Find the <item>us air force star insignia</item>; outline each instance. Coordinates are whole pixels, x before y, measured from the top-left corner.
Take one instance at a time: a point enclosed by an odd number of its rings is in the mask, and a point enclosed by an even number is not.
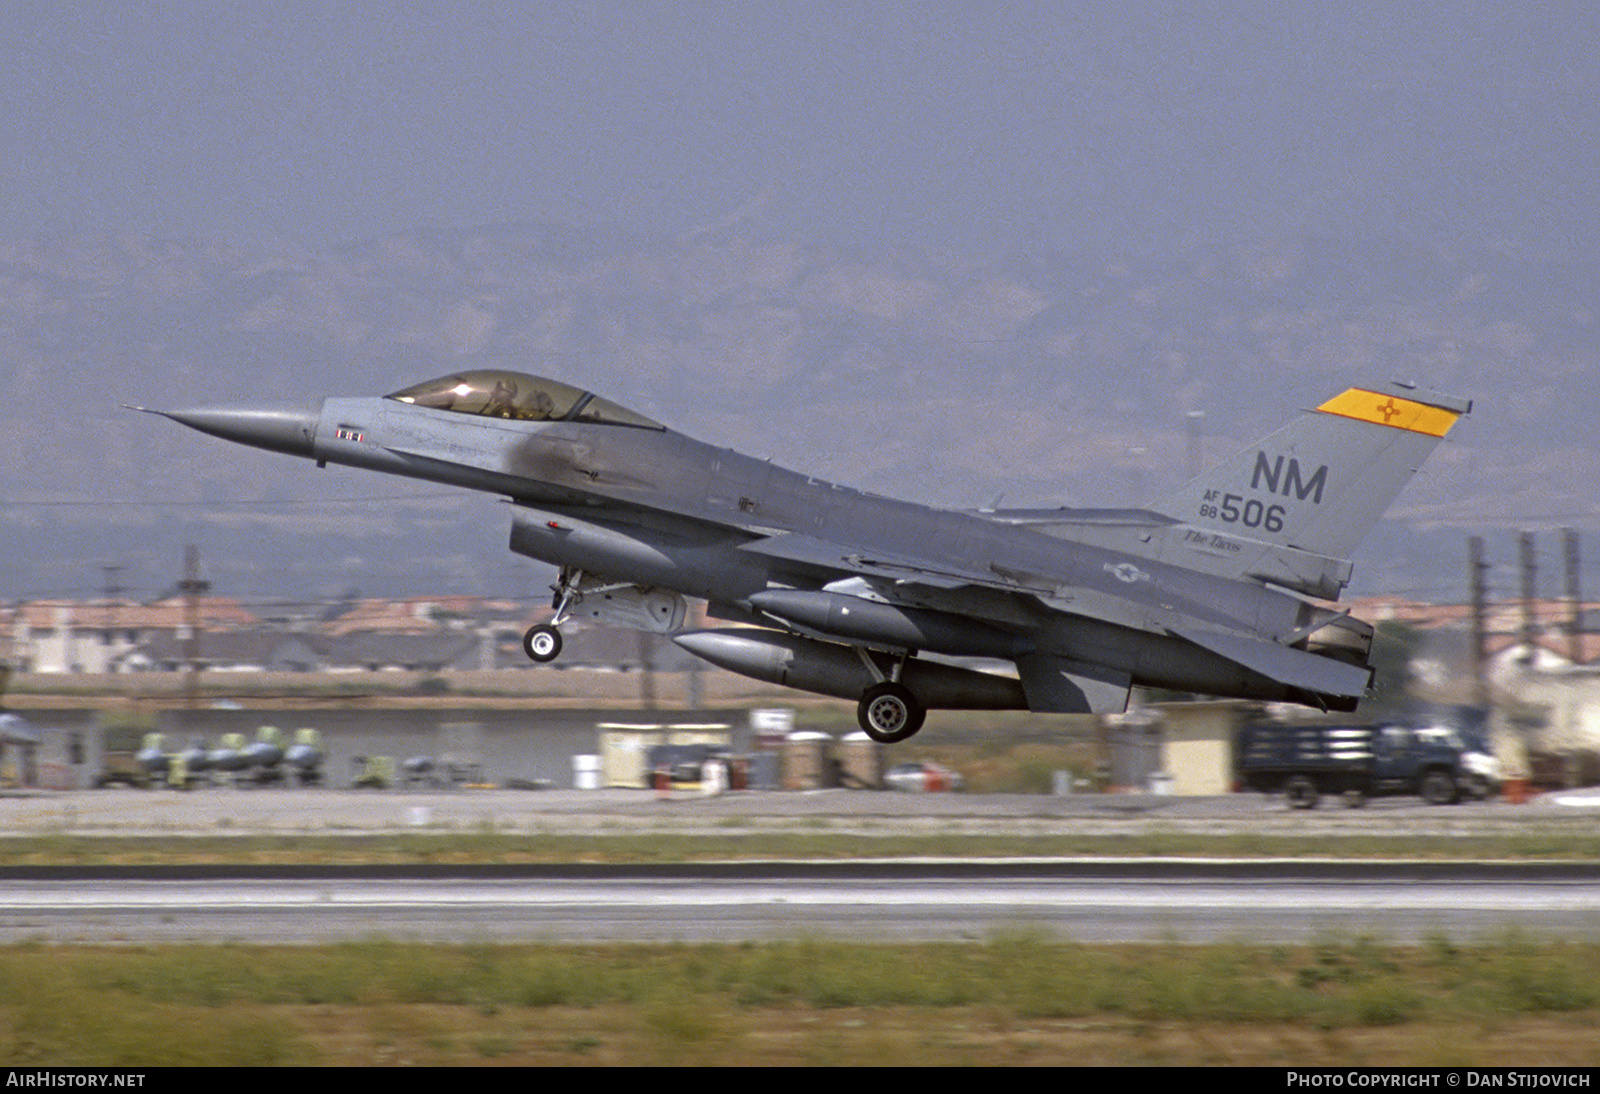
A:
[[[1114,566],[1109,564],[1105,565],[1104,569],[1122,582],[1131,584],[1143,580],[1150,580],[1150,575],[1131,563],[1125,562]]]

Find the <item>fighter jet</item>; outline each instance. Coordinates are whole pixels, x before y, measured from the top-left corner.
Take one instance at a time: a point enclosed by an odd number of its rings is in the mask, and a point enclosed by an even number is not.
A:
[[[880,743],[904,740],[920,729],[927,709],[1022,709],[1057,712],[1120,712],[1133,685],[1351,711],[1370,687],[1371,626],[1319,601],[1336,601],[1352,577],[1351,554],[1471,401],[1392,383],[1348,388],[1146,509],[935,509],[834,484],[696,440],[583,389],[510,370],[471,370],[416,384],[383,397],[323,399],[318,405],[152,411],[211,435],[274,451],[503,495],[512,502],[510,550],[560,567],[552,621],[527,630],[525,652],[537,663],[558,658],[567,621],[598,619],[671,634],[680,646],[725,669],[781,685],[857,701],[860,726]],[[741,626],[683,631],[689,598],[705,600],[709,616]],[[1016,676],[974,671],[943,659],[998,658],[1016,665]]]

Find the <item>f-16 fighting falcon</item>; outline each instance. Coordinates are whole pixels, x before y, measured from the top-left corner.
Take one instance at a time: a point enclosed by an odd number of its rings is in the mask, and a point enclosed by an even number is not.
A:
[[[847,488],[697,441],[592,393],[556,381],[505,370],[472,370],[409,386],[384,397],[330,398],[306,407],[193,409],[153,412],[216,437],[283,453],[504,495],[513,503],[510,550],[560,567],[552,620],[526,631],[525,652],[537,663],[558,658],[567,621],[596,618],[673,635],[680,646],[724,669],[781,685],[857,701],[860,726],[880,743],[904,740],[918,731],[928,709],[1021,709],[1055,712],[1121,712],[1134,685],[1352,711],[1370,686],[1372,626],[1313,601],[1335,601],[1352,577],[1351,555],[1470,402],[1397,384],[1349,388],[1147,509],[940,510]],[[705,599],[710,615],[742,626],[684,631],[688,597]],[[959,667],[927,655],[1010,660],[1016,678]]]

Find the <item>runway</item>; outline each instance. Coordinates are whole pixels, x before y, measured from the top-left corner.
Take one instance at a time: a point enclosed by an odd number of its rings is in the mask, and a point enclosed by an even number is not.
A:
[[[1589,866],[1493,866],[1184,862],[880,863],[624,868],[246,869],[80,871],[11,869],[0,875],[0,941],[313,943],[381,937],[399,940],[601,942],[632,941],[731,942],[806,937],[883,941],[978,940],[1021,931],[1081,942],[1302,942],[1332,935],[1408,943],[1438,936],[1469,943],[1517,930],[1536,936],[1600,941],[1600,868]]]

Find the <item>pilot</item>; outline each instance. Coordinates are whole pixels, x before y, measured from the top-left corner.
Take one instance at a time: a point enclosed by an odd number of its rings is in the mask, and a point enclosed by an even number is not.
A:
[[[512,418],[517,416],[514,404],[517,393],[516,385],[508,380],[496,378],[492,392],[482,413],[486,416]]]
[[[528,401],[528,416],[536,420],[548,420],[554,417],[554,402],[546,391],[540,389],[535,391]]]

